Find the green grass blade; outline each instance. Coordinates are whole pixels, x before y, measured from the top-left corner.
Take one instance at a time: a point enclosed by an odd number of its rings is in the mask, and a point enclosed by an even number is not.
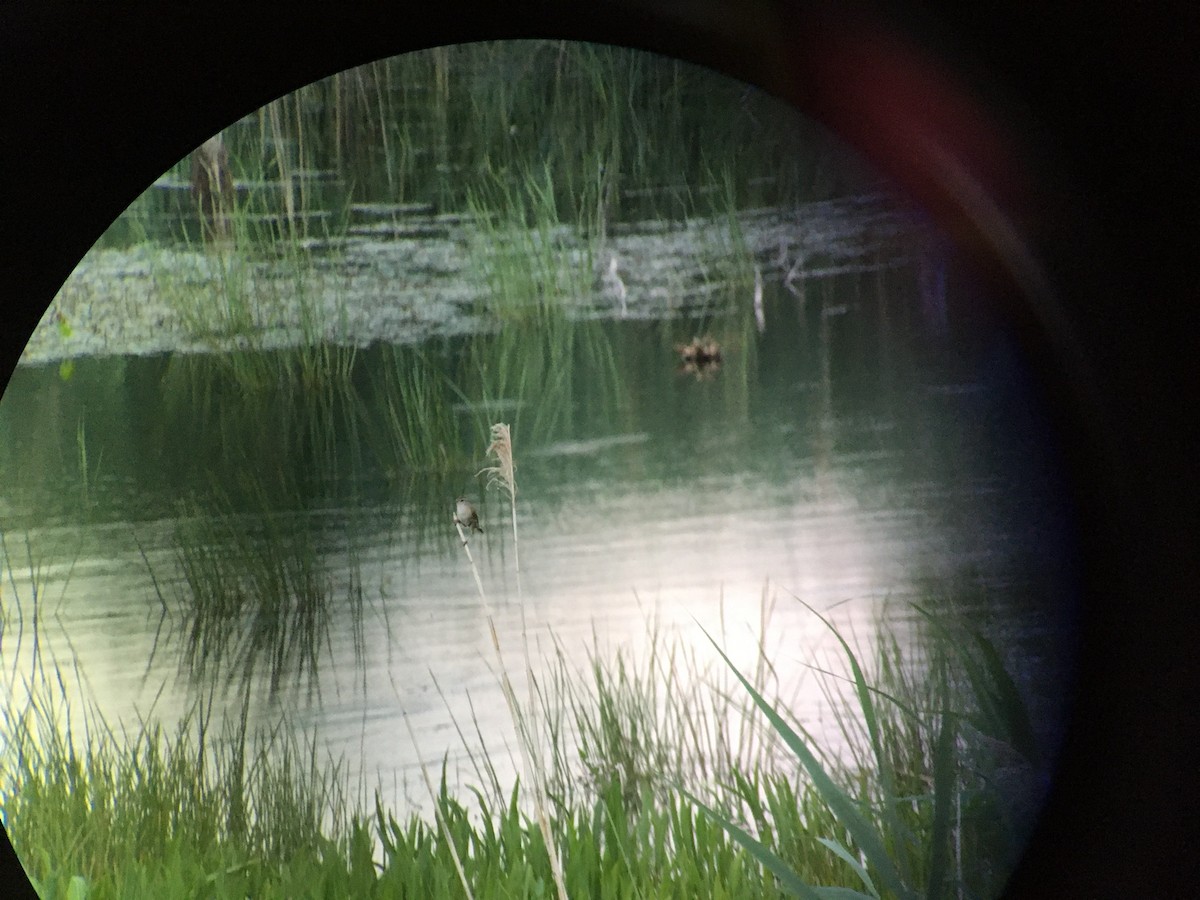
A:
[[[829,838],[819,837],[816,839],[849,865],[850,865],[866,886],[872,897],[879,898],[879,893],[868,873],[859,861],[840,843]]]
[[[931,900],[935,900],[942,895],[944,876],[948,860],[948,842],[951,824],[951,809],[955,788],[955,751],[956,735],[955,718],[950,706],[950,690],[947,683],[944,660],[940,667],[940,686],[942,694],[941,724],[934,751],[933,769],[934,785],[934,811],[930,839],[930,862],[926,896]]]
[[[979,632],[973,630],[972,635],[980,649],[994,698],[998,706],[997,713],[1001,719],[1003,728],[1014,748],[1023,755],[1031,765],[1037,766],[1039,757],[1036,740],[1025,703],[993,643]]]
[[[858,701],[863,712],[874,752],[882,774],[887,775],[889,767],[885,756],[882,751],[879,724],[870,690],[864,674],[855,654],[845,639],[830,621],[809,604],[797,597],[796,599],[825,625],[841,645],[850,665]]]
[[[1032,765],[1038,766],[1040,758],[1036,739],[1026,705],[994,645],[978,629],[970,629],[969,634],[979,649],[982,657],[982,665],[967,652],[962,642],[956,640],[947,627],[937,620],[934,614],[916,604],[912,604],[942,636],[948,646],[953,647],[963,666],[979,707],[979,714],[970,717],[970,721],[982,732],[1013,747]]]
[[[888,890],[901,897],[911,897],[912,893],[905,886],[898,870],[887,852],[882,835],[861,813],[856,802],[833,781],[803,740],[755,689],[733,664],[711,635],[702,629],[714,647],[788,746],[803,764],[823,800],[846,828],[855,842],[878,872]]]
[[[902,839],[909,833],[899,820],[895,808],[896,789],[892,762],[884,751],[879,718],[873,699],[873,691],[869,685],[856,655],[846,640],[833,624],[808,603],[796,596],[796,599],[823,623],[839,642],[850,665],[857,697],[867,728],[883,792],[883,813],[888,831],[897,839]],[[906,871],[904,877],[909,878],[911,873]]]
[[[871,896],[846,888],[814,886],[804,881],[775,853],[742,829],[686,791],[682,793],[694,804],[728,833],[731,837],[745,848],[762,866],[775,875],[783,889],[792,895],[807,900],[872,900]]]

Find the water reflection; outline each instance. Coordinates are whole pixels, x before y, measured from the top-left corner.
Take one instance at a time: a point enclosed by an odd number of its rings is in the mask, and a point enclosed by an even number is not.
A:
[[[780,680],[795,696],[795,712],[820,731],[826,700],[801,688],[809,667],[830,641],[794,594],[867,640],[880,612],[901,623],[913,615],[905,600],[932,601],[927,584],[965,577],[989,591],[973,615],[1001,634],[1028,679],[1037,676],[1022,655],[1054,621],[1029,618],[1031,591],[1041,590],[1058,562],[1038,552],[1036,536],[1067,527],[1044,484],[1047,465],[1037,444],[1017,441],[995,414],[1018,402],[986,348],[916,357],[911,332],[896,330],[888,317],[906,283],[845,278],[814,286],[801,309],[787,291],[767,290],[767,330],[759,336],[749,307],[733,318],[691,322],[556,323],[562,337],[533,326],[415,349],[378,346],[325,369],[320,383],[289,357],[84,361],[75,382],[64,386],[54,370],[20,369],[2,407],[6,434],[38,437],[6,441],[6,466],[37,475],[8,490],[8,559],[16,596],[30,597],[31,584],[11,536],[27,530],[43,594],[53,593],[59,632],[39,635],[48,651],[65,660],[75,653],[106,714],[128,720],[154,703],[159,716],[186,707],[189,678],[175,682],[177,659],[192,678],[216,670],[254,685],[257,715],[270,722],[280,704],[367,777],[413,771],[413,753],[396,742],[397,715],[407,714],[430,758],[466,759],[451,722],[476,721],[483,734],[504,734],[508,723],[486,652],[488,630],[450,520],[454,496],[476,497],[486,531],[472,539],[503,643],[518,648],[525,628],[541,654],[556,643],[574,655],[593,640],[645,650],[648,618],[694,647],[701,627],[722,635],[734,660],[749,664],[760,641],[763,598],[775,605],[768,631]],[[525,606],[516,603],[506,505],[483,485],[481,424],[507,402],[517,448]],[[727,362],[713,380],[676,373],[678,333],[718,333]],[[88,456],[105,467],[86,497],[71,446],[75,419],[89,415]],[[59,409],[57,432],[30,424],[51,404]],[[398,416],[417,416],[403,439]],[[83,507],[88,525],[67,526]],[[234,383],[231,365],[252,373]],[[138,417],[161,427],[138,431]]]

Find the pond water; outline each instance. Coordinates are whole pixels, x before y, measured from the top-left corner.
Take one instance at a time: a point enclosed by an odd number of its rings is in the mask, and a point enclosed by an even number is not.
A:
[[[186,600],[205,582],[251,566],[247,549],[265,531],[277,536],[292,594],[308,585],[327,602],[328,633],[318,641],[319,677],[285,666],[274,692],[261,664],[254,679],[253,723],[288,722],[402,807],[424,805],[417,761],[437,767],[448,755],[451,777],[472,781],[457,723],[485,737],[502,770],[515,743],[495,671],[487,613],[519,685],[524,627],[538,672],[557,646],[582,669],[589,649],[645,651],[652,630],[714,659],[700,628],[718,636],[736,661],[748,666],[761,639],[795,715],[836,751],[839,734],[809,666],[842,670],[834,640],[798,597],[868,644],[880,619],[903,632],[915,602],[949,604],[996,640],[1051,736],[1062,716],[1074,587],[1069,522],[1046,418],[1019,352],[998,327],[964,328],[951,339],[920,318],[915,270],[903,267],[814,280],[802,300],[776,284],[765,286],[760,332],[747,297],[731,311],[698,319],[575,321],[552,326],[563,353],[521,389],[490,398],[470,387],[454,400],[451,465],[410,472],[376,435],[388,429],[384,374],[414,360],[465,385],[472,367],[497,379],[502,358],[545,341],[545,323],[512,321],[494,335],[436,340],[409,349],[378,345],[354,353],[349,380],[367,405],[356,419],[317,404],[305,423],[273,418],[224,381],[228,357],[164,355],[80,360],[69,380],[51,365],[18,368],[0,406],[0,488],[5,576],[4,662],[11,673],[31,667],[35,621],[38,653],[81,682],[110,722],[176,718],[205,690],[179,674],[187,643]],[[481,476],[491,421],[510,421],[516,460],[521,601],[515,575],[516,550],[506,499]],[[475,500],[485,530],[469,541],[489,601],[482,601],[450,516],[460,493]],[[705,332],[721,343],[723,364],[705,373],[683,369],[676,345]],[[414,726],[418,754],[403,724]]]
[[[763,653],[772,667],[765,685],[830,756],[846,751],[838,707],[846,663],[822,613],[870,659],[881,628],[904,646],[920,620],[913,603],[979,629],[993,641],[1030,707],[1044,749],[1053,753],[1068,702],[1077,589],[1072,521],[1047,409],[1018,345],[929,224],[820,128],[764,94],[697,68],[612,48],[536,41],[474,45],[390,59],[310,86],[225,128],[203,170],[184,159],[117,220],[55,297],[0,401],[0,664],[9,701],[19,707],[27,678],[60,679],[74,716],[90,702],[111,726],[174,725],[199,704],[236,721],[245,685],[249,726],[314,741],[369,798],[376,786],[396,814],[430,811],[419,769],[446,764],[452,795],[482,781],[470,758],[483,744],[506,787],[517,774],[515,730],[500,687],[491,626],[519,697],[526,697],[525,650],[541,683],[559,662],[583,672],[591,659],[679,647],[678,679],[721,671],[707,631],[748,671]],[[517,487],[515,534],[506,495],[487,481],[489,426],[511,425]],[[476,503],[483,528],[464,548],[451,518],[459,495]],[[688,364],[681,350],[694,340],[719,346],[720,365]]]

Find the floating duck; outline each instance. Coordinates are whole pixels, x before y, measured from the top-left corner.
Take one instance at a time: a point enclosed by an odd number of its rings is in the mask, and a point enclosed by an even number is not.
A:
[[[704,338],[694,337],[690,343],[674,346],[684,364],[690,363],[701,367],[720,363],[722,359],[722,352],[718,343],[712,337],[706,336]]]
[[[722,362],[722,352],[719,344],[709,336],[702,337],[695,337],[687,344],[675,345],[675,351],[680,355],[681,363],[680,372],[695,375],[699,378],[714,374],[719,368]]]

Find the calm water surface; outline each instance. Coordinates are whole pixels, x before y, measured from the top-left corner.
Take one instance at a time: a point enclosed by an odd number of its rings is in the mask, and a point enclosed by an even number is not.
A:
[[[808,665],[841,668],[833,638],[794,597],[801,598],[868,643],[878,617],[904,629],[914,600],[936,605],[952,584],[956,606],[996,639],[1052,732],[1065,688],[1072,579],[1069,523],[1043,412],[1018,354],[1000,332],[983,329],[936,337],[911,312],[914,275],[905,271],[833,278],[810,288],[806,302],[768,287],[765,332],[757,333],[748,312],[703,321],[613,322],[602,325],[622,395],[597,402],[587,386],[599,376],[577,355],[570,376],[579,386],[567,412],[542,429],[530,395],[493,416],[514,423],[523,604],[518,602],[507,502],[480,477],[486,434],[467,434],[479,456],[451,473],[408,476],[373,462],[318,471],[267,453],[257,461],[267,472],[285,466],[303,490],[294,509],[277,511],[311,534],[333,597],[328,640],[314,693],[287,683],[273,700],[258,686],[253,716],[262,724],[285,719],[401,804],[422,805],[417,759],[436,765],[448,753],[453,778],[466,753],[454,724],[476,720],[503,770],[513,730],[498,687],[483,605],[451,522],[453,498],[463,492],[477,501],[486,532],[471,541],[506,657],[518,671],[523,621],[537,662],[558,644],[583,668],[588,648],[644,650],[651,625],[711,658],[699,628],[721,635],[735,659],[748,664],[761,637],[779,671],[782,692],[812,732],[836,745],[837,735]],[[5,558],[3,661],[10,673],[30,668],[36,596],[39,653],[70,675],[113,722],[151,715],[170,723],[203,691],[177,675],[184,631],[174,602],[186,588],[178,566],[179,537],[204,514],[180,499],[210,495],[229,436],[164,429],[164,379],[171,357],[81,360],[71,381],[62,381],[56,367],[21,368],[0,405],[0,506]],[[672,346],[695,331],[710,331],[725,347],[725,365],[705,378],[680,371]],[[461,341],[422,347],[428,358],[452,367],[465,349]],[[347,599],[358,589],[364,601],[362,642],[356,642]],[[367,372],[381,363],[383,347],[364,351],[357,363]],[[418,755],[402,723],[405,715],[416,730]],[[764,603],[773,607],[761,636]]]

